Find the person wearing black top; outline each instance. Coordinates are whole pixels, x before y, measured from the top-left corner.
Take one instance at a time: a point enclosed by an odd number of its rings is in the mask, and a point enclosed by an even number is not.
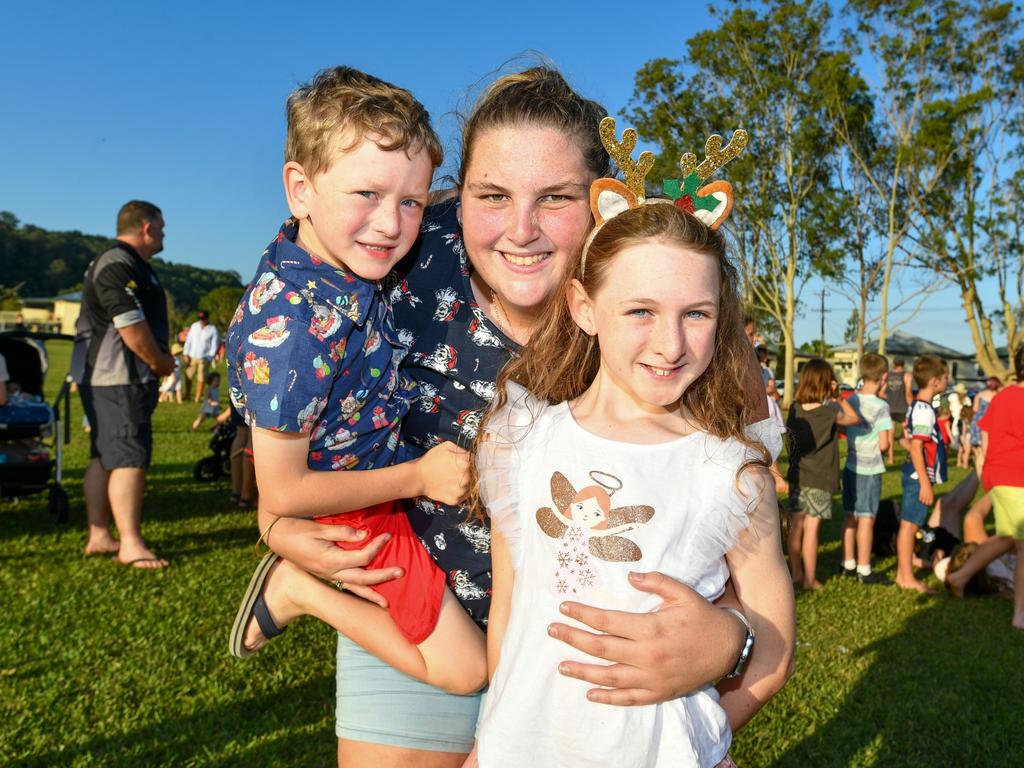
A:
[[[119,211],[115,244],[89,264],[84,280],[81,315],[78,320],[71,374],[78,383],[84,409],[92,427],[90,434],[91,460],[84,475],[84,491],[89,528],[85,554],[116,553],[122,563],[139,568],[165,568],[169,562],[150,551],[141,535],[141,515],[145,475],[152,453],[151,415],[157,401],[159,378],[174,371],[174,359],[168,352],[169,331],[165,293],[149,260],[163,249],[164,223],[160,208],[143,201],[129,201]],[[112,537],[109,526],[113,518],[120,539]]]

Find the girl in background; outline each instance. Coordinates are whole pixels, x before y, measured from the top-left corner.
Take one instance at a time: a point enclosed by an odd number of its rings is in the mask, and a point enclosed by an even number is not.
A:
[[[808,362],[801,371],[794,402],[787,419],[790,450],[790,463],[788,474],[790,489],[789,503],[792,516],[788,540],[788,550],[793,581],[807,589],[816,589],[822,586],[816,577],[816,567],[820,521],[831,518],[833,494],[839,492],[839,457],[836,427],[856,425],[861,421],[846,399],[831,399],[836,380],[831,366],[824,360],[815,358]]]

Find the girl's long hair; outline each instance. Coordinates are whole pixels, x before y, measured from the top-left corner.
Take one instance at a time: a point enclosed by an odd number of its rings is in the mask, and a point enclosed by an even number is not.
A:
[[[591,296],[601,290],[614,257],[624,249],[645,242],[654,241],[678,246],[713,257],[718,262],[720,282],[718,318],[713,355],[706,371],[684,391],[681,403],[687,414],[702,431],[721,439],[733,438],[746,446],[758,457],[744,464],[740,472],[751,466],[770,466],[770,456],[764,445],[745,434],[753,412],[744,388],[754,353],[741,325],[743,316],[738,295],[738,273],[727,257],[724,237],[691,215],[665,202],[645,204],[624,212],[603,224],[588,248],[584,272],[579,261],[568,271],[525,348],[502,369],[497,379],[495,398],[476,440],[485,439],[487,418],[507,403],[506,386],[510,381],[520,384],[540,400],[553,404],[574,399],[583,394],[595,380],[600,364],[599,340],[585,333],[572,319],[565,296],[572,278],[579,280]],[[483,515],[476,489],[469,506],[477,517]],[[473,461],[473,488],[477,489],[478,468]]]
[[[814,358],[807,362],[801,370],[797,388],[794,397],[795,401],[800,404],[823,403],[832,391],[832,383],[835,379],[834,371],[828,362],[820,358]]]

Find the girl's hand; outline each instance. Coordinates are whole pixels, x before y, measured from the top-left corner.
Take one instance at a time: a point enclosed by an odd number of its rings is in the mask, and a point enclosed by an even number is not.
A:
[[[549,628],[550,634],[577,649],[612,663],[606,665],[564,661],[559,668],[560,673],[603,687],[589,690],[586,697],[591,701],[616,705],[643,705],[663,702],[683,696],[731,671],[738,658],[746,636],[745,628],[735,616],[716,607],[690,588],[660,573],[630,573],[631,584],[639,590],[656,594],[663,598],[662,608],[650,613],[640,614],[600,609],[572,602],[562,604],[564,614],[593,628],[595,633],[557,623]]]
[[[434,447],[417,461],[422,487],[421,495],[448,505],[457,505],[469,493],[469,470],[470,454],[453,443],[446,441]]]

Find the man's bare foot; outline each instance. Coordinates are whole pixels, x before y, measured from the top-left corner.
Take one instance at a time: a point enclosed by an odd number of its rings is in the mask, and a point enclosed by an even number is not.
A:
[[[84,553],[86,556],[99,555],[108,555],[118,553],[120,546],[120,541],[108,536],[106,539],[96,539],[87,541],[84,548]]]
[[[315,583],[309,586],[325,586],[309,574],[285,559],[278,559],[271,567],[264,582],[262,590],[263,598],[274,624],[282,630],[293,621],[308,612],[303,610],[293,597],[297,590],[301,590],[308,580]],[[253,616],[246,626],[243,641],[244,646],[247,651],[255,652],[264,646],[268,641],[261,631],[257,620]]]
[[[165,559],[157,556],[145,546],[131,547],[120,547],[116,559],[123,564],[135,568],[147,570],[167,568],[171,564]]]
[[[925,594],[935,594],[935,591],[917,579],[903,580],[897,577],[896,581],[896,585],[904,589],[915,591]]]

